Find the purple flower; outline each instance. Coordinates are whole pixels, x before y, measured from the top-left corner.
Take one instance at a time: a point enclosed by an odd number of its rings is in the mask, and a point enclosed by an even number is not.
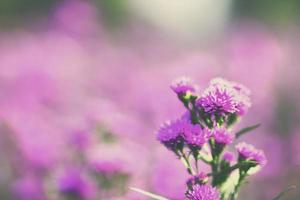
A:
[[[182,123],[182,121],[180,120],[176,120],[172,121],[168,121],[163,124],[160,128],[157,134],[157,139],[162,142],[167,142],[172,140],[176,140],[178,136],[179,137],[183,130]]]
[[[172,90],[177,94],[184,94],[188,92],[195,92],[196,90],[196,86],[193,85],[190,78],[186,77],[181,77],[179,78],[175,80],[174,80],[170,87],[171,87]]]
[[[236,146],[237,152],[238,150],[239,155],[242,159],[255,161],[260,165],[262,166],[266,164],[267,160],[266,161],[266,157],[263,151],[261,150],[256,149],[253,145],[247,144],[244,142],[240,143]]]
[[[182,139],[181,134],[182,134],[187,122],[183,121],[185,120],[177,119],[179,120],[169,121],[165,122],[160,128],[157,133],[157,140],[158,140],[164,144],[167,148],[174,150],[175,147],[175,149],[183,142]]]
[[[77,148],[81,150],[83,150],[87,148],[89,144],[91,137],[90,139],[90,135],[88,131],[82,130],[75,130],[71,133],[70,138],[70,143],[76,147]]]
[[[157,139],[164,144],[167,148],[172,149],[176,148],[181,145],[183,145],[183,140],[187,144],[191,146],[200,148],[207,142],[210,137],[211,133],[206,129],[202,129],[200,125],[198,124],[193,125],[185,115],[181,118],[173,121],[168,121],[161,126],[157,134]]]
[[[183,137],[186,143],[189,145],[202,148],[201,147],[209,140],[211,134],[210,133],[207,129],[202,129],[200,125],[198,124],[194,125],[190,123],[186,123],[184,127]]]
[[[216,142],[217,143],[226,145],[232,143],[234,138],[233,134],[229,133],[225,128],[214,128],[216,129],[212,130],[212,135]]]
[[[211,80],[208,88],[203,92],[202,96],[198,99],[196,103],[199,107],[203,108],[205,112],[212,113],[212,114],[216,113],[220,114],[229,113],[236,113],[241,115],[244,114],[251,105],[249,97],[250,93],[247,88],[239,84],[232,82],[226,80],[221,78],[216,78]]]
[[[232,153],[228,151],[226,151],[225,153],[224,151],[223,158],[226,162],[230,163],[234,161],[234,157],[233,153]]]
[[[192,188],[192,190],[188,190],[186,194],[187,199],[190,200],[220,200],[220,195],[218,191],[210,185],[194,185]]]
[[[82,174],[83,172],[75,168],[71,168],[71,169],[66,170],[64,174],[62,174],[58,179],[58,183],[57,181],[59,191],[69,196],[80,198],[84,198],[93,195],[93,187],[90,181]]]

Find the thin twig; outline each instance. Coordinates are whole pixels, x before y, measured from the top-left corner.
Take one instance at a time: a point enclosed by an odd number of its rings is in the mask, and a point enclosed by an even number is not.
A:
[[[130,187],[130,189],[136,192],[140,193],[144,195],[153,198],[151,199],[160,200],[170,200],[166,198],[152,193],[133,187]]]

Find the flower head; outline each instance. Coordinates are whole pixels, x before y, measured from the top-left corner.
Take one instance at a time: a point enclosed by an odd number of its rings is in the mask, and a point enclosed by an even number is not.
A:
[[[221,78],[216,78],[211,81],[209,87],[205,90],[201,97],[197,101],[197,105],[205,110],[203,111],[213,114],[217,113],[219,114],[232,113],[236,113],[240,115],[244,114],[251,105],[249,97],[250,93],[248,89],[242,85],[232,82],[226,80]]]
[[[226,145],[232,143],[234,138],[234,135],[230,133],[224,128],[214,128],[216,129],[212,130],[212,135],[216,142],[217,143]]]
[[[179,78],[173,81],[170,87],[171,87],[172,90],[177,94],[184,94],[188,92],[195,92],[196,90],[196,86],[192,84],[192,82],[190,78],[186,77],[183,77]]]
[[[228,151],[226,151],[225,153],[224,151],[223,158],[224,160],[229,163],[233,162],[234,158],[234,157],[233,153],[232,153]]]
[[[89,144],[91,139],[90,136],[89,132],[84,130],[75,130],[71,133],[70,138],[70,143],[76,147],[77,148],[81,150],[83,150],[87,148]]]
[[[210,132],[206,129],[202,129],[200,125],[198,124],[194,125],[190,123],[187,123],[185,126],[184,132],[183,133],[183,137],[185,141],[188,145],[201,148],[208,140],[210,137]]]
[[[210,185],[194,185],[191,190],[188,190],[186,194],[188,200],[220,200],[220,195],[218,191]]]
[[[185,125],[185,121],[180,119],[177,120],[165,122],[160,128],[157,133],[157,140],[158,140],[162,143],[168,148],[173,150],[177,148],[177,147],[181,145],[182,141],[183,143],[181,133],[182,135]]]
[[[88,196],[92,195],[93,187],[90,181],[83,174],[83,172],[75,168],[72,168],[67,170],[66,169],[65,173],[60,176],[57,183],[59,191],[64,194],[69,195],[75,198],[84,198]]]
[[[267,160],[266,161],[266,157],[263,151],[261,150],[256,149],[253,145],[248,144],[244,142],[240,143],[236,146],[237,152],[238,150],[239,155],[242,159],[255,161],[260,165],[262,166],[266,164]]]

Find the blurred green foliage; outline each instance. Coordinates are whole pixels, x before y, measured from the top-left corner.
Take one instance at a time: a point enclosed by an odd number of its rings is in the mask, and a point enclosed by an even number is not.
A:
[[[274,25],[278,24],[283,25],[287,23],[297,21],[300,15],[300,0],[235,0],[233,12],[234,17],[239,18],[243,17],[253,19],[257,19]],[[65,0],[0,0],[0,22],[1,26],[6,25],[19,25],[27,22],[31,22],[40,18],[40,17],[47,16],[49,12],[59,3]],[[115,27],[124,24],[128,13],[127,10],[126,0],[89,0],[92,2],[100,9],[104,17],[106,24],[110,27]]]
[[[37,19],[42,16],[47,15],[50,10],[60,1],[58,0],[0,0],[0,21],[1,25],[6,25],[17,24],[17,25],[28,22],[28,21]]]
[[[276,97],[277,103],[275,111],[276,111],[275,116],[274,126],[274,130],[277,130],[280,135],[284,136],[288,136],[287,134],[293,133],[293,129],[294,131],[296,129],[300,119],[297,113],[297,105],[299,101],[298,100],[295,96],[291,96],[291,95],[290,91],[279,91]]]
[[[299,9],[300,11],[300,1],[298,0],[242,0],[235,0],[234,7],[234,17],[244,17],[252,19],[253,18],[257,20],[272,24],[273,25],[282,25],[295,22],[297,21],[300,14]]]
[[[125,23],[126,18],[127,14],[127,9],[126,1],[124,0],[93,0],[93,1],[97,7],[101,10],[102,15],[104,18],[104,20],[108,26],[108,27],[113,28],[119,26],[120,26]]]

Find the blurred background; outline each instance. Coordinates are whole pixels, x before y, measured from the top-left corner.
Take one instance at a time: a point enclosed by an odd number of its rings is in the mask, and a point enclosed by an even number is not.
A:
[[[178,76],[190,76],[204,89],[211,78],[219,76],[244,84],[251,89],[253,105],[248,114],[236,128],[261,123],[262,127],[242,138],[265,151],[268,158],[267,166],[250,179],[241,192],[240,200],[270,199],[292,184],[300,189],[300,86],[298,59],[300,55],[299,20],[300,0],[254,0],[250,1],[220,0],[153,0],[149,1],[131,0],[0,0],[0,199],[15,200],[122,200],[142,200],[146,198],[127,190],[130,185],[163,195],[173,200],[184,200],[186,172],[174,155],[156,141],[155,132],[163,121],[174,118],[183,112],[183,108],[169,88],[171,81]],[[283,199],[299,200],[300,190],[296,189],[287,194]]]

